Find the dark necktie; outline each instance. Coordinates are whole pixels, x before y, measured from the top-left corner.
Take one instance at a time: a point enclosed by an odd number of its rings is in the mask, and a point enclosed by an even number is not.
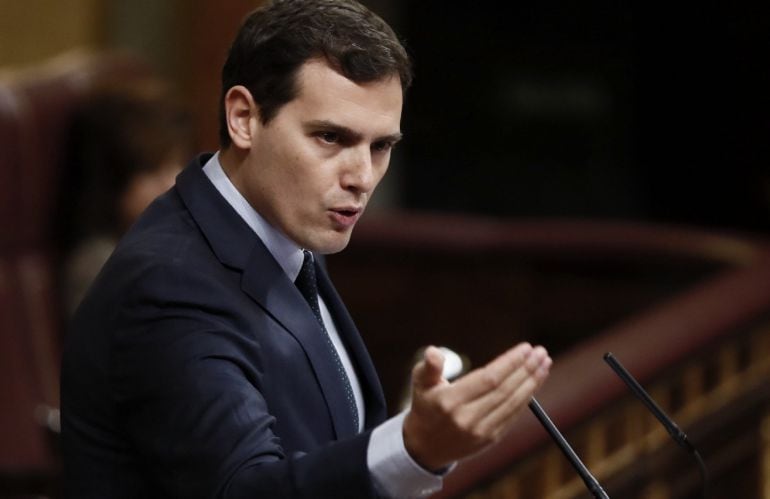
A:
[[[319,307],[317,286],[313,258],[311,252],[303,250],[304,257],[302,267],[299,274],[295,280],[295,284],[310,306],[323,331],[324,340],[327,345],[334,360],[335,366],[340,378],[353,419],[355,431],[354,433],[358,433],[359,425],[358,412],[352,388],[349,379],[341,361],[337,351],[324,325]]]

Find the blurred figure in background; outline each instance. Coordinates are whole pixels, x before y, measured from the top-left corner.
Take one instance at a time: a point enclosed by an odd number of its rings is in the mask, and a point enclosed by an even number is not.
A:
[[[154,199],[172,186],[176,176],[192,154],[193,147],[191,117],[184,107],[174,99],[166,85],[158,79],[147,78],[139,83],[102,88],[77,111],[70,138],[70,152],[64,182],[62,210],[62,238],[64,258],[61,281],[64,311],[67,317],[71,316],[90,285],[113,250],[118,239]]]

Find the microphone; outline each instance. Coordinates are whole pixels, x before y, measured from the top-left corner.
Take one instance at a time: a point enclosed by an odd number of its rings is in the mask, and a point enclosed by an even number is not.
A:
[[[625,383],[635,395],[659,421],[665,428],[675,442],[686,451],[690,454],[694,456],[699,466],[702,479],[702,498],[707,498],[707,493],[708,477],[706,467],[700,455],[693,445],[691,444],[686,435],[676,424],[656,403],[637,381],[621,364],[613,355],[611,352],[606,352],[603,357],[605,361]]]
[[[595,498],[602,499],[610,499],[599,483],[591,474],[587,468],[580,459],[540,405],[534,397],[529,401],[529,407],[534,414],[567,458],[584,482],[588,490],[592,493]]]

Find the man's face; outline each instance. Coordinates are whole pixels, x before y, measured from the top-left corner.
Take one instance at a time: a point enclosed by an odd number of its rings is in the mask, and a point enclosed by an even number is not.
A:
[[[270,224],[279,229],[301,247],[322,253],[334,253],[344,249],[350,238],[353,227],[363,212],[375,188],[387,171],[392,147],[400,138],[400,121],[402,106],[402,88],[398,77],[362,84],[351,81],[335,71],[324,61],[314,59],[305,63],[298,72],[298,96],[282,107],[266,127],[255,117],[250,120],[253,139],[239,178],[233,180],[249,202]]]

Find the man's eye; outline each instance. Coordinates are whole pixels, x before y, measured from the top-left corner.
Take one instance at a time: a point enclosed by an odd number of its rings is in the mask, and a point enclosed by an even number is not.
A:
[[[391,149],[393,146],[392,142],[386,141],[382,141],[380,142],[376,142],[372,144],[372,150],[376,151],[377,152],[386,152]]]
[[[330,144],[334,144],[339,142],[340,138],[338,133],[332,132],[321,132],[317,135],[322,141]]]

